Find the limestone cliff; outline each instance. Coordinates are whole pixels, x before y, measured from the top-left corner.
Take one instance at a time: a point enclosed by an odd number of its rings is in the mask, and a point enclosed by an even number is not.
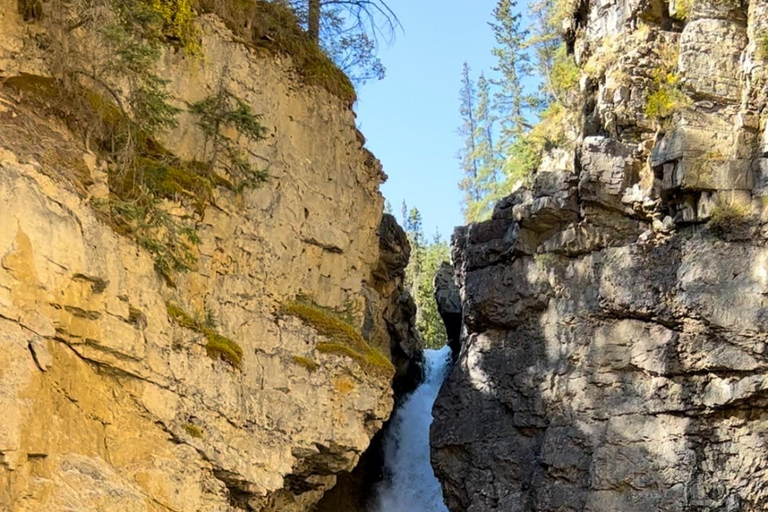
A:
[[[0,461],[0,511],[80,511],[85,512],[308,511],[335,482],[337,473],[351,470],[392,409],[391,370],[375,371],[342,350],[317,350],[327,333],[299,315],[285,314],[284,306],[299,296],[310,297],[316,312],[344,309],[371,345],[404,358],[418,350],[408,338],[410,318],[399,309],[403,267],[407,262],[407,248],[393,248],[406,256],[382,257],[378,233],[383,203],[378,187],[384,177],[378,162],[364,147],[350,108],[327,91],[300,83],[288,58],[265,54],[238,41],[213,15],[200,19],[202,56],[192,59],[169,49],[159,66],[179,104],[195,102],[217,87],[221,78],[260,115],[268,133],[267,139],[244,148],[270,175],[263,187],[238,193],[219,188],[203,215],[194,216],[200,241],[193,270],[175,276],[173,287],[159,276],[147,251],[112,229],[94,210],[92,200],[106,196],[106,165],[62,121],[28,104],[29,91],[0,86]],[[1,0],[0,9],[0,82],[16,77],[45,77],[48,73],[39,25],[22,21],[15,0]],[[193,157],[203,139],[194,122],[183,115],[163,143],[180,157]],[[236,365],[211,350],[211,341],[232,340],[243,359]],[[172,217],[193,218],[190,207],[169,201],[164,207]]]
[[[767,3],[763,1],[701,0],[673,3],[638,0],[584,1],[577,5],[566,36],[582,70],[578,135],[573,145],[548,153],[531,183],[500,202],[489,221],[457,229],[453,239],[454,274],[460,287],[465,334],[458,360],[435,405],[431,436],[433,464],[452,512],[535,511],[714,511],[751,512],[768,510],[768,301],[768,251],[766,247],[766,65]],[[648,102],[665,99],[666,114],[655,118]]]

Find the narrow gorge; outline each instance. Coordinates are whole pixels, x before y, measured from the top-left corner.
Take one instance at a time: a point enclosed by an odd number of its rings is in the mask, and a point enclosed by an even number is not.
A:
[[[423,293],[412,282],[419,241],[386,210],[380,187],[388,178],[357,125],[354,84],[313,40],[313,23],[282,0],[0,0],[0,512],[768,512],[768,0],[556,0],[558,38],[565,42],[552,61],[572,63],[569,88],[555,91],[550,109],[522,140],[527,145],[503,164],[515,181],[480,218],[453,232],[450,258],[429,275],[432,320],[445,326],[443,348],[425,349]],[[524,176],[509,166],[531,166]]]

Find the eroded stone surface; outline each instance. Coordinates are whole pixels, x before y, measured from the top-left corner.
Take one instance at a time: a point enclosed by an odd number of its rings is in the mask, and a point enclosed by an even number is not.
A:
[[[677,3],[593,1],[574,19],[576,57],[591,75],[573,170],[545,158],[530,186],[498,202],[491,221],[456,229],[453,240],[453,255],[463,308],[464,334],[461,353],[436,402],[431,435],[433,464],[452,512],[551,512],[569,510],[596,512],[754,512],[767,510],[768,488],[768,251],[765,247],[765,62],[756,55],[756,36],[767,27],[766,2],[698,0],[685,23],[675,19]],[[661,54],[680,49],[677,71],[691,103],[662,123],[647,117],[644,104]]]
[[[335,481],[338,473],[352,469],[393,407],[390,376],[370,373],[346,356],[316,351],[320,336],[298,319],[278,314],[280,305],[302,293],[326,308],[346,309],[373,344],[387,352],[392,342],[409,355],[419,350],[399,301],[407,248],[393,249],[394,257],[381,257],[379,230],[383,200],[377,188],[383,178],[380,166],[360,142],[351,111],[323,90],[304,87],[292,78],[290,62],[260,55],[238,42],[213,17],[202,20],[204,55],[192,62],[175,53],[164,56],[162,73],[179,99],[194,103],[217,88],[225,66],[228,86],[261,116],[269,138],[245,148],[271,175],[264,187],[237,195],[221,190],[196,224],[201,240],[196,267],[169,286],[158,276],[148,253],[98,219],[88,200],[105,196],[104,168],[73,134],[0,92],[0,359],[0,510],[16,512],[79,510],[96,512],[307,511]],[[0,1],[0,75],[46,74],[45,63],[26,53],[23,37],[28,34],[8,0]],[[214,313],[217,331],[237,342],[245,352],[240,369],[206,355],[204,336],[170,322],[165,301],[172,301],[196,317]],[[167,146],[185,157],[197,157],[202,138],[192,119],[182,115],[177,129],[166,137]],[[406,324],[394,342],[388,324]],[[172,215],[190,215],[191,211],[173,206]],[[85,173],[71,180],[75,168]]]

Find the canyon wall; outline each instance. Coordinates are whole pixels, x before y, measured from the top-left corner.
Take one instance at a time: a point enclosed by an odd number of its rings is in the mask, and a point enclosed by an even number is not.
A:
[[[766,55],[768,5],[765,1],[705,0],[672,3],[634,0],[586,0],[577,5],[565,37],[583,73],[574,107],[580,129],[572,144],[549,151],[529,184],[498,203],[489,221],[458,228],[453,237],[454,270],[462,301],[464,329],[460,355],[436,402],[431,436],[433,464],[452,512],[574,511],[609,512],[689,511],[756,512],[768,508],[768,258],[765,201],[768,194]],[[671,95],[670,115],[655,119],[647,104],[659,89]],[[671,54],[670,70],[662,67]]]
[[[196,266],[168,282],[159,276],[149,253],[131,238],[117,234],[92,205],[108,196],[107,165],[64,122],[28,101],[34,90],[9,87],[14,78],[42,84],[49,70],[42,26],[22,20],[14,0],[0,0],[0,255],[0,511],[78,510],[83,512],[306,511],[335,483],[337,473],[351,470],[392,410],[392,367],[387,361],[374,367],[345,349],[319,351],[318,343],[333,348],[321,326],[283,309],[298,297],[311,300],[314,313],[343,311],[375,350],[396,354],[399,374],[406,375],[408,359],[420,350],[402,293],[402,272],[408,257],[407,247],[389,247],[378,233],[400,229],[382,221],[381,164],[366,150],[349,106],[323,89],[301,83],[289,58],[267,53],[240,42],[212,15],[200,19],[202,55],[192,58],[170,48],[163,55],[158,69],[180,106],[210,95],[225,79],[227,87],[250,105],[268,131],[266,140],[241,145],[250,160],[269,172],[265,185],[237,193],[219,187],[202,215],[194,216],[191,206],[167,201],[163,208],[173,217],[196,220]],[[166,146],[182,158],[196,158],[204,138],[190,115],[182,113],[177,127],[162,140]],[[222,341],[240,348],[241,362],[220,357],[213,344]]]

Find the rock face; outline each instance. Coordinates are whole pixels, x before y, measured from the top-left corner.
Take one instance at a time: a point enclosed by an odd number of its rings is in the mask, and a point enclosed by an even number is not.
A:
[[[435,277],[434,284],[434,293],[438,311],[445,326],[448,340],[448,344],[452,349],[454,358],[458,356],[461,346],[462,306],[458,287],[455,284],[453,268],[449,263],[444,262],[438,270]]]
[[[535,512],[573,510],[596,512],[703,511],[751,512],[768,510],[768,251],[765,236],[765,61],[757,46],[768,25],[767,3],[697,0],[686,23],[673,19],[675,5],[620,0],[583,3],[572,28],[577,63],[597,71],[581,80],[582,131],[573,149],[555,150],[545,158],[530,186],[499,202],[490,221],[457,229],[453,239],[455,274],[460,287],[465,332],[459,358],[436,400],[431,436],[433,464],[452,512]],[[679,50],[676,69],[689,102],[661,123],[646,116],[645,107],[658,54]]]
[[[379,229],[383,200],[377,188],[384,177],[377,161],[361,145],[353,113],[327,92],[297,83],[289,61],[262,55],[237,42],[215,18],[206,18],[202,25],[203,56],[193,62],[171,52],[163,58],[162,71],[177,98],[191,103],[211,93],[227,65],[227,85],[250,104],[270,133],[268,139],[245,148],[269,170],[270,178],[263,187],[234,194],[220,189],[196,228],[201,238],[195,270],[178,276],[173,289],[159,277],[147,252],[100,221],[89,201],[104,196],[105,170],[84,144],[57,121],[27,107],[24,98],[0,87],[0,412],[0,511],[164,512],[307,511],[335,482],[337,473],[351,470],[393,408],[390,376],[370,372],[345,355],[317,351],[323,336],[297,318],[279,314],[280,306],[302,293],[324,308],[349,310],[370,344],[389,350],[392,322],[408,324],[408,311],[401,312],[399,281],[379,282],[378,271],[396,276],[407,263],[407,250],[393,261],[380,251]],[[45,75],[46,65],[31,42],[39,29],[20,20],[13,0],[0,0],[0,75],[6,78],[26,73]],[[235,341],[244,351],[239,369],[206,354],[206,336],[170,321],[166,305],[169,300],[195,317],[215,316],[216,332]],[[193,157],[203,136],[185,116],[165,142],[176,154]],[[407,355],[416,349],[407,328],[394,347]],[[172,215],[190,214],[177,206]]]

